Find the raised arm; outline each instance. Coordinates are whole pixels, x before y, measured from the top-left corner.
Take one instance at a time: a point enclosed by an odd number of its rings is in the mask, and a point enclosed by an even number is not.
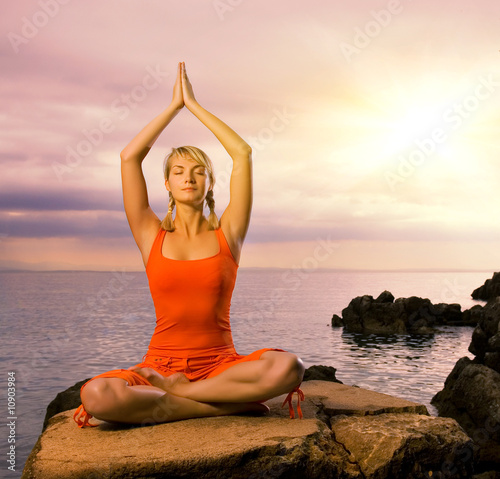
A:
[[[142,254],[145,265],[155,237],[160,227],[160,220],[150,207],[145,179],[142,170],[142,162],[161,133],[183,107],[184,105],[182,94],[181,75],[181,64],[179,63],[173,95],[172,103],[136,135],[120,154],[124,206],[128,222],[135,240]]]
[[[230,182],[230,201],[220,220],[222,226],[229,235],[228,241],[232,242],[235,248],[240,250],[247,232],[250,219],[252,204],[252,151],[250,146],[234,131],[222,121],[202,107],[195,99],[192,87],[186,73],[185,64],[182,62],[182,87],[184,104],[217,138],[233,160],[233,167]]]

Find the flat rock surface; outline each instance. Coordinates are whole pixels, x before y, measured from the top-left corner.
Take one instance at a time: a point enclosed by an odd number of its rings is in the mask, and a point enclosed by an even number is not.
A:
[[[321,403],[326,414],[330,416],[339,414],[356,415],[367,415],[387,413],[400,413],[404,412],[420,414],[428,414],[426,407],[423,405],[381,393],[356,387],[348,386],[343,384],[333,383],[327,387],[323,381],[311,381],[304,384],[303,392],[307,392],[306,396],[321,398]]]
[[[325,381],[307,381],[300,386],[307,398],[301,403],[304,419],[290,419],[287,406],[280,408],[285,396],[266,402],[272,410],[265,416],[240,415],[193,419],[142,427],[117,425],[97,421],[99,427],[79,429],[72,419],[73,410],[60,413],[54,416],[32,452],[24,470],[23,478],[49,479],[148,478],[237,478],[254,479],[289,478],[383,478],[386,470],[394,470],[395,466],[409,469],[421,455],[420,468],[428,472],[443,450],[452,452],[467,443],[467,437],[453,420],[429,417],[424,406],[376,392]],[[423,442],[413,453],[414,441]],[[397,457],[397,451],[407,451]],[[430,477],[416,474],[410,477]],[[443,429],[443,421],[450,423]],[[296,405],[296,394],[292,402]]]

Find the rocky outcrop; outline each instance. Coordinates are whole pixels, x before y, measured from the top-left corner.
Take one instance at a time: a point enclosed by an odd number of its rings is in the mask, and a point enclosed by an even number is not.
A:
[[[434,326],[451,325],[473,325],[476,317],[472,315],[463,315],[460,304],[447,304],[443,303],[433,304],[429,299],[414,297],[394,299],[393,295],[388,291],[384,291],[375,299],[371,296],[367,295],[354,298],[342,312],[342,319],[335,315],[332,319],[332,326],[344,325],[346,331],[362,333],[393,334],[411,333],[416,334],[429,334],[435,331]]]
[[[483,285],[472,292],[472,298],[474,299],[483,300],[487,301],[493,299],[498,296],[500,296],[500,272],[495,272],[491,279],[487,279]]]
[[[51,401],[47,407],[43,425],[43,431],[48,426],[49,419],[60,412],[76,408],[81,404],[80,390],[84,383],[88,381],[90,378],[78,382],[64,391],[57,394],[55,398]]]
[[[482,307],[474,307],[474,313],[478,318],[478,323],[473,333],[469,351],[475,355],[474,361],[465,356],[459,360],[446,380],[444,387],[432,400],[440,415],[453,418],[457,420],[474,442],[476,469],[483,471],[492,469],[500,473],[500,297]]]
[[[341,384],[343,383],[336,378],[336,369],[330,366],[318,365],[313,365],[305,370],[303,381],[317,380],[328,381],[336,382]]]
[[[482,308],[476,310],[476,315],[478,319],[478,323],[473,332],[471,342],[469,346],[469,351],[474,354],[478,362],[500,373],[500,298],[499,296]]]
[[[304,478],[381,479],[385,478],[416,479],[433,477],[472,478],[471,440],[453,419],[429,417],[424,406],[375,392],[328,381],[305,381],[301,387],[306,395],[302,405],[304,419],[290,420],[287,408],[281,409],[282,397],[267,402],[272,411],[265,417],[243,415],[194,419],[140,427],[113,425],[101,422],[98,427],[79,429],[72,420],[73,410],[60,413],[50,419],[48,427],[39,439],[26,464],[22,479],[145,478],[229,478],[240,479]]]

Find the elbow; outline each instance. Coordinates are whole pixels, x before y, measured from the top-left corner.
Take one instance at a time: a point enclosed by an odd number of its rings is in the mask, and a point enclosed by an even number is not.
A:
[[[127,152],[125,148],[120,154],[121,163],[124,164],[124,163],[128,163],[134,160],[135,161],[137,161],[138,158],[135,156]]]
[[[245,153],[250,159],[252,156],[252,150],[251,146],[247,144],[246,146]]]
[[[130,160],[131,156],[127,151],[126,147],[125,149],[120,152],[120,158],[122,163]]]
[[[237,156],[242,158],[249,159],[249,161],[252,157],[252,150],[251,146],[246,143],[245,143],[241,145],[238,151]]]

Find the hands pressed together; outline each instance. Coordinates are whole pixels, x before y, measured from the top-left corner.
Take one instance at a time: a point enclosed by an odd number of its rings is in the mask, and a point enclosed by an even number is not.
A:
[[[192,86],[188,78],[184,62],[179,62],[177,74],[176,79],[173,90],[173,95],[172,104],[175,108],[180,110],[185,106],[189,109],[192,104],[196,103]]]

